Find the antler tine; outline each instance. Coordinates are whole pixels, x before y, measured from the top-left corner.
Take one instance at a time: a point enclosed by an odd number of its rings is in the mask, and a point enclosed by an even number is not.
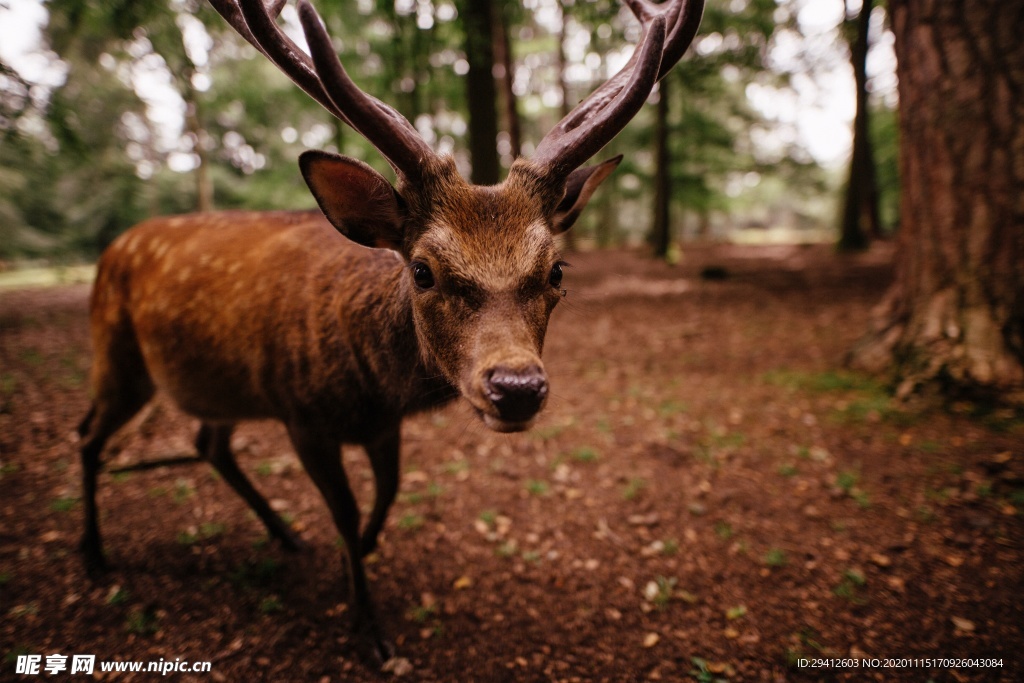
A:
[[[266,7],[260,2],[241,4],[236,0],[210,0],[211,4],[230,26],[273,63],[303,90],[335,116],[349,123],[344,113],[337,109],[321,85],[310,60],[287,36],[280,32],[274,21],[285,4],[285,0],[269,0]],[[250,25],[258,27],[255,34]],[[246,5],[250,11],[246,13]]]
[[[547,167],[557,175],[567,174],[584,162],[612,139],[641,108],[654,85],[677,63],[693,40],[702,15],[704,0],[674,0],[659,5],[647,0],[623,0],[644,27],[640,43],[624,67],[585,99],[549,132],[539,144],[533,162]],[[654,65],[654,74],[650,75],[652,61]],[[652,46],[656,41],[658,45],[656,51]]]
[[[284,72],[288,77],[332,114],[366,137],[382,154],[400,176],[411,179],[420,176],[422,159],[434,153],[408,120],[388,105],[361,91],[346,74],[335,53],[329,37],[318,14],[305,0],[297,2],[302,27],[313,56],[306,55],[279,27],[276,19],[287,0],[210,0],[212,5],[233,28]]]
[[[337,108],[346,112],[352,126],[371,142],[389,161],[396,171],[408,177],[416,177],[421,173],[423,160],[435,154],[407,119],[391,107],[361,90],[350,78],[336,54],[320,17],[310,3],[305,0],[300,0],[297,4],[301,24],[312,54],[313,64],[324,90]]]

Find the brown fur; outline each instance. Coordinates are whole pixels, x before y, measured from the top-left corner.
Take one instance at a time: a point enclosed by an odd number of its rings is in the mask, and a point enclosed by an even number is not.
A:
[[[94,499],[104,441],[138,411],[159,388],[183,410],[203,420],[196,447],[261,517],[271,534],[293,548],[299,541],[236,466],[229,447],[233,424],[243,419],[274,418],[284,423],[302,463],[321,492],[346,543],[354,598],[353,613],[381,657],[390,651],[376,624],[361,559],[374,546],[398,487],[399,427],[403,416],[464,397],[491,428],[507,431],[527,428],[546,398],[547,382],[540,356],[549,315],[561,296],[549,277],[558,257],[552,235],[568,226],[593,191],[592,175],[602,180],[619,160],[580,170],[567,198],[542,183],[526,162],[515,165],[503,186],[475,187],[459,178],[450,159],[439,159],[422,186],[391,189],[384,179],[360,162],[318,153],[304,156],[302,166],[311,188],[334,227],[363,244],[391,247],[377,250],[353,243],[315,212],[233,212],[152,219],[119,237],[102,256],[91,302],[91,324],[95,355],[91,378],[95,401],[81,427],[85,526],[82,547],[91,570],[104,565]],[[360,537],[359,513],[339,460],[339,446],[360,444],[369,456],[378,487],[374,509]],[[501,391],[521,391],[527,397],[510,418],[502,411]],[[433,288],[416,287],[412,264],[426,265],[434,275]]]

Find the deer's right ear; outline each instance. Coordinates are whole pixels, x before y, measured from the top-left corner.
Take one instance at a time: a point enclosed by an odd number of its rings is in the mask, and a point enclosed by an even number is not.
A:
[[[325,216],[341,233],[356,243],[370,247],[400,249],[403,242],[401,201],[390,182],[368,165],[355,159],[321,151],[311,150],[300,154],[299,162],[302,175]]]

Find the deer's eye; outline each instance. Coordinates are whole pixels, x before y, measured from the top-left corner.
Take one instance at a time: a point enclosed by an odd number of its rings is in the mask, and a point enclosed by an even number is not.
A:
[[[549,276],[549,282],[550,286],[556,289],[560,287],[563,276],[562,268],[563,264],[560,262],[556,262],[552,267]]]
[[[414,282],[417,287],[422,290],[430,289],[434,287],[435,283],[434,277],[429,267],[424,263],[416,261],[411,264],[411,268]]]

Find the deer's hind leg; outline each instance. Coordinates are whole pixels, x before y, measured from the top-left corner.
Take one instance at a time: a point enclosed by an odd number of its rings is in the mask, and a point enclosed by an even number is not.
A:
[[[101,457],[103,449],[108,439],[135,416],[154,394],[154,386],[141,355],[134,341],[134,335],[129,334],[121,344],[111,343],[97,349],[92,372],[93,382],[96,397],[78,429],[81,438],[82,488],[84,527],[80,547],[87,572],[94,575],[107,567],[103,554],[96,502],[97,478],[102,466]]]
[[[255,488],[238,466],[231,449],[230,441],[235,424],[215,424],[203,422],[195,440],[196,449],[202,457],[209,461],[221,476],[248,504],[264,523],[270,535],[279,540],[286,549],[294,551],[301,549],[304,545],[287,524],[275,513],[266,500]]]

